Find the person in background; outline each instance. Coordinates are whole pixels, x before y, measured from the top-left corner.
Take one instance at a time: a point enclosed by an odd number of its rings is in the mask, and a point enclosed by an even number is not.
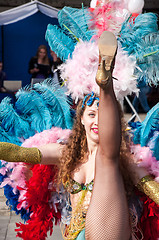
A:
[[[3,84],[4,84],[4,80],[7,80],[7,78],[6,74],[3,70],[3,64],[1,60],[0,63],[0,92],[6,92],[7,91]]]
[[[29,70],[28,68],[29,73],[33,76],[31,77],[34,78],[44,79],[48,78],[51,72],[51,62],[48,57],[47,50],[46,46],[44,45],[40,45],[38,48],[36,55],[37,56],[32,57],[29,62]]]

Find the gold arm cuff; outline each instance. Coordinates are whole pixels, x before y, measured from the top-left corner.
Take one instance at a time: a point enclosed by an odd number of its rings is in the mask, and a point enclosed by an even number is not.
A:
[[[144,177],[143,177],[137,185],[137,187],[140,191],[144,193],[157,204],[159,205],[159,183],[155,182],[152,176],[148,175]]]
[[[39,149],[37,148],[29,148],[21,147],[15,144],[3,142],[1,142],[0,145],[0,159],[9,162],[23,162],[33,164],[37,164],[41,162],[42,155]]]

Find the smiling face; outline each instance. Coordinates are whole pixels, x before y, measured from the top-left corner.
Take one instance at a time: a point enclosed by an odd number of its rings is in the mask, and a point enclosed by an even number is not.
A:
[[[99,141],[98,132],[98,102],[99,101],[95,100],[92,105],[93,106],[86,106],[82,117],[81,116],[81,121],[84,126],[86,133],[87,141],[89,145],[89,141],[96,143],[100,142]]]

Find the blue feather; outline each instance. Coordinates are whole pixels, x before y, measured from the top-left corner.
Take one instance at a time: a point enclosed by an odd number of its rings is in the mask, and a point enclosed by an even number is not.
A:
[[[5,176],[0,173],[0,185],[4,180]],[[1,167],[3,166],[1,162],[1,166],[2,165]]]
[[[137,17],[136,18],[134,23],[127,20],[124,22],[121,28],[120,36],[118,39],[121,43],[122,46],[124,50],[128,52],[129,55],[133,54],[135,57],[136,55],[140,46],[142,47],[141,42],[141,38],[142,38],[148,34],[152,33],[153,32],[157,32],[158,30],[157,19],[158,19],[156,14],[152,13],[143,13],[145,14],[141,14]]]
[[[20,146],[22,143],[19,138],[14,136],[13,134],[11,135],[8,134],[2,127],[1,125],[0,128],[0,142],[7,142],[16,144]]]
[[[140,144],[141,137],[140,139],[141,135],[141,127],[137,128],[133,133],[134,137],[133,135],[133,140],[134,144]]]
[[[48,43],[50,47],[57,55],[61,60],[65,61],[69,56],[71,57],[74,50],[75,46],[77,42],[76,42],[70,37],[64,33],[62,29],[61,29],[57,26],[49,24],[46,31],[45,38]]]
[[[151,150],[153,154],[153,155],[156,159],[157,160],[159,161],[159,131],[155,131],[152,138],[150,140],[148,144],[148,145]]]
[[[62,87],[52,84],[52,83],[51,79],[50,81],[47,80],[42,83],[34,85],[34,89],[42,95],[40,96],[44,99],[43,100],[50,111],[52,118],[52,125],[58,127],[60,127],[64,129],[67,128],[72,128],[73,121],[71,115],[70,110],[70,106],[68,102],[67,97],[64,92],[62,88]]]
[[[144,77],[146,80],[147,85],[157,85],[159,82],[159,70],[157,62],[159,61],[159,35],[157,21],[157,15],[153,13],[143,13],[145,14],[141,14],[136,18],[134,23],[127,20],[123,23],[121,30],[121,35],[118,40],[121,42],[123,49],[127,51],[129,55],[133,55],[136,58],[138,67],[136,68],[134,73],[138,78],[138,82]]]
[[[155,155],[156,160],[158,160],[159,162],[159,134],[155,139],[155,143],[153,148],[152,149],[150,148],[152,150],[154,157]]]
[[[133,132],[132,130],[133,136],[133,143],[136,144],[140,144],[141,138],[141,126],[137,127]]]
[[[13,192],[13,188],[11,186],[7,185],[4,188],[4,195],[5,195],[7,199],[6,204],[7,205],[11,207],[11,210],[16,211],[14,212],[18,215],[20,214],[22,219],[25,221],[28,221],[26,220],[30,219],[30,216],[31,212],[27,210],[26,210],[23,208],[20,210],[17,209],[17,205],[19,204],[18,200],[19,196],[19,191],[17,191],[17,194],[14,194]]]
[[[69,7],[64,7],[63,9],[58,12],[58,20],[61,27],[63,29],[68,33],[66,34],[71,34],[72,36],[76,36],[76,38],[81,39],[84,41],[89,41],[95,33],[95,30],[91,30],[89,29],[89,25],[91,21],[91,16],[89,10],[84,8],[80,9],[73,8]],[[70,28],[70,31],[66,31],[68,30],[64,27],[66,26],[69,30]],[[72,33],[69,32],[71,31]]]
[[[135,74],[140,75],[140,79],[144,77],[147,85],[153,85],[157,86],[159,82],[159,69],[158,65],[159,59],[159,31],[157,32],[146,35],[144,38],[141,39],[140,46],[138,47],[136,55],[137,59],[137,63],[140,69],[139,71],[137,68]]]
[[[13,106],[11,103],[11,99],[7,97],[3,99],[0,104],[0,118],[1,124],[4,129],[7,133],[11,135],[11,134],[15,137],[19,137],[19,138],[23,137],[24,138],[28,138],[29,136],[30,128],[29,123],[18,115],[18,114],[13,107]]]
[[[140,144],[141,130],[142,125],[141,124],[140,122],[129,122],[129,126],[131,127],[132,139],[133,143],[136,144]]]
[[[15,106],[17,110],[20,114],[22,116],[29,122],[30,122],[31,128],[33,131],[33,136],[35,133],[34,131],[40,132],[44,130],[50,129],[52,126],[52,121],[51,117],[50,112],[42,98],[42,96],[38,94],[35,90],[27,88],[23,89],[22,89],[17,92],[16,96],[18,100],[16,101]]]
[[[141,140],[140,142],[141,146],[147,146],[147,144],[152,136],[153,136],[154,132],[159,130],[159,103],[155,105],[147,114],[145,119],[142,123],[141,134]]]
[[[0,167],[1,169],[4,165],[3,166],[1,159],[0,161]],[[1,181],[0,180],[0,182],[1,182]]]

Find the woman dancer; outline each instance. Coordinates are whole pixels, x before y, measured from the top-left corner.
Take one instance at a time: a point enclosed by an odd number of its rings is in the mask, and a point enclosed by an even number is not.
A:
[[[50,164],[56,164],[59,168],[59,178],[67,190],[70,194],[70,198],[72,210],[70,224],[64,226],[63,233],[64,239],[104,239],[128,240],[131,236],[131,231],[128,206],[124,184],[119,164],[121,148],[121,124],[119,108],[114,94],[111,73],[112,73],[114,56],[116,51],[117,45],[115,36],[109,32],[104,32],[100,38],[99,42],[100,64],[96,78],[97,83],[100,87],[100,99],[93,93],[85,97],[83,101],[79,103],[76,116],[76,121],[70,137],[66,145],[54,144],[50,144],[36,148],[22,148],[12,144],[4,143],[0,145],[1,159],[8,161],[21,161],[33,163]],[[137,183],[140,178],[146,175],[146,171],[143,169],[138,172],[134,182]]]

